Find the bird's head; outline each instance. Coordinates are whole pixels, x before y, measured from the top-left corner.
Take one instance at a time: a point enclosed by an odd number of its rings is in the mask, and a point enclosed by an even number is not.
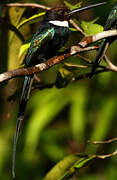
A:
[[[70,14],[70,9],[66,7],[56,7],[58,8],[53,8],[48,11],[45,16],[46,16],[47,21],[55,21],[56,20],[61,21],[65,21],[67,19],[69,12]]]
[[[45,15],[44,21],[45,20],[49,22],[53,22],[54,25],[54,22],[63,22],[67,21],[72,18],[72,17],[78,13],[83,11],[86,10],[99,6],[106,4],[106,2],[101,2],[103,3],[99,3],[91,5],[84,7],[78,8],[71,10],[69,8],[65,7],[61,7],[53,8],[48,11],[47,12]],[[55,24],[56,26],[56,23]]]

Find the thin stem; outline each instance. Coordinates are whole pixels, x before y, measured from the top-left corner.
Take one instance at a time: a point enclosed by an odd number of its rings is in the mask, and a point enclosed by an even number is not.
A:
[[[69,21],[72,26],[77,30],[82,33],[83,36],[86,36],[86,33],[74,22],[71,18]]]
[[[117,72],[117,66],[116,66],[108,59],[106,55],[104,55],[104,58],[107,64],[111,71],[112,70],[114,71]]]
[[[12,7],[27,7],[40,8],[46,10],[50,10],[51,8],[46,6],[35,3],[8,3],[6,4],[5,5],[5,6]]]
[[[96,155],[97,158],[99,158],[103,159],[117,155],[117,150],[112,153],[104,155]]]
[[[99,144],[109,144],[113,142],[117,141],[117,136],[116,138],[110,139],[103,141],[94,141],[92,142],[89,140],[86,142],[91,143],[96,145]]]

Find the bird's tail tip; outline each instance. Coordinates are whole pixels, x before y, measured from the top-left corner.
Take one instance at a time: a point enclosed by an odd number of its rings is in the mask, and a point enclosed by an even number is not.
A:
[[[12,174],[13,180],[15,177],[15,173],[13,169]]]

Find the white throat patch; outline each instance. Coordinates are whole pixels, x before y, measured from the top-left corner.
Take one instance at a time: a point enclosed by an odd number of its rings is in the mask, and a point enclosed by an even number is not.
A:
[[[68,21],[62,21],[56,20],[54,21],[49,21],[49,23],[53,24],[53,25],[65,27],[69,27]]]

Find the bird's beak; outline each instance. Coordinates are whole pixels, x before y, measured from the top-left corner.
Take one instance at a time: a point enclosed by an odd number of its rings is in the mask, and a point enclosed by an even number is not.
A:
[[[68,16],[68,20],[69,19],[76,14],[85,10],[86,10],[99,6],[106,4],[108,2],[101,2],[103,3],[99,3],[91,5],[85,7],[73,9],[73,10],[69,12]]]

